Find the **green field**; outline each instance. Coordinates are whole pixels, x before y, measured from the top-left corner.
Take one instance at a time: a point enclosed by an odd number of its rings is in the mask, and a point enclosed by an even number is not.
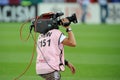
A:
[[[117,25],[113,24],[109,25],[105,24],[95,24],[97,25],[89,24],[74,24],[76,25],[72,25],[72,28],[76,38],[77,42],[77,46],[74,48],[69,47],[65,47],[65,56],[76,68],[76,74],[74,75],[73,76],[67,67],[66,66],[66,71],[65,71],[61,73],[62,77],[62,80],[120,80],[120,26],[118,23]],[[21,41],[20,38],[20,34],[19,30],[20,30],[21,23],[0,23],[0,80],[14,80],[14,78],[18,76],[20,73],[24,71],[27,65],[28,65],[31,58],[33,47],[33,41],[32,37],[26,42]],[[33,62],[30,68],[26,73],[26,74],[22,76],[19,80],[44,80],[37,76],[35,70],[36,51],[35,54]],[[24,32],[28,33],[28,30],[24,31]],[[26,35],[24,33],[24,39]]]

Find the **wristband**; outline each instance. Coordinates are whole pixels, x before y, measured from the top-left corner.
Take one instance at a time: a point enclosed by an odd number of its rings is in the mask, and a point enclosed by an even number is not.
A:
[[[66,31],[67,32],[72,31],[72,29],[71,28],[67,28]]]
[[[65,65],[68,65],[68,61],[66,59],[65,61]]]

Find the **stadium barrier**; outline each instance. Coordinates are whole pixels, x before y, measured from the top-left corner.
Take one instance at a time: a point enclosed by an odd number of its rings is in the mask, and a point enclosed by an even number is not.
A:
[[[22,22],[30,18],[32,18],[36,16],[37,14],[36,15],[37,11],[37,6],[32,6],[34,5],[30,6],[26,6],[16,5],[10,5],[12,6],[8,5],[6,6],[0,6],[0,22]]]
[[[109,9],[109,15],[107,21],[107,23],[112,24],[110,23],[115,24],[120,24],[120,3],[111,3],[108,5]]]
[[[64,12],[64,15],[67,16],[72,15],[70,14],[75,13],[77,14],[77,18],[80,23],[82,21],[80,21],[82,14],[82,10],[80,6],[78,5],[80,4],[72,3],[50,3],[52,4],[44,3],[40,3],[38,6],[38,15],[39,15],[45,12],[51,12],[49,11],[55,12],[60,11]],[[95,4],[90,4],[88,7],[88,12],[86,16],[86,23],[93,24],[99,24],[101,23],[100,18],[100,8],[98,3],[93,3]],[[115,23],[119,24],[120,22],[120,3],[109,3],[108,5],[109,11],[109,15],[106,21],[108,24],[113,24]]]
[[[74,3],[50,3],[52,4],[46,3],[41,3],[39,4],[35,6],[36,5],[28,6],[20,6],[22,5],[14,6],[9,6],[11,5],[4,6],[0,6],[0,22],[22,22],[30,18],[32,18],[43,13],[48,12],[56,12],[61,11],[59,12],[64,12],[64,16],[62,17],[67,16],[69,16],[74,13],[76,13],[78,21],[81,22],[80,20],[82,15],[82,10],[80,6],[78,5],[80,4]],[[100,20],[100,9],[99,4],[95,3],[94,4],[90,4],[88,7],[88,12],[86,16],[86,23],[93,24],[97,24],[101,23]],[[119,3],[109,3],[108,7],[109,9],[109,15],[107,19],[107,23],[109,24],[113,24],[115,23],[119,24],[120,22],[120,8]]]
[[[82,11],[80,6],[78,4],[72,3],[66,4],[68,3],[64,3],[60,4],[62,3],[55,4],[57,3],[52,3],[48,5],[49,4],[43,3],[41,4],[40,5],[39,3],[38,8],[40,11],[38,11],[39,13],[38,12],[39,15],[45,12],[49,12],[50,11],[55,12],[60,11],[64,12],[64,16],[69,16],[73,14],[74,13],[76,13],[78,21],[80,22],[80,19],[82,15]],[[98,17],[99,13],[98,5],[96,4],[92,5],[90,5],[88,9],[88,14],[86,15],[86,19],[87,23],[99,23],[100,21],[99,20],[99,15]]]

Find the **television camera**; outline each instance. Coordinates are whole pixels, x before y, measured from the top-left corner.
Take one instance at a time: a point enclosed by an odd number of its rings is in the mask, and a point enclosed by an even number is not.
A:
[[[39,16],[35,19],[31,21],[32,23],[30,26],[30,33],[33,27],[34,29],[34,31],[40,33],[44,34],[50,30],[53,29],[59,29],[60,24],[61,25],[66,26],[68,26],[72,23],[70,22],[77,23],[76,13],[75,15],[75,13],[68,17],[65,17],[70,21],[68,22],[63,23],[61,19],[60,20],[60,16],[64,15],[65,14],[61,12],[59,13],[51,13],[53,14],[46,13]]]

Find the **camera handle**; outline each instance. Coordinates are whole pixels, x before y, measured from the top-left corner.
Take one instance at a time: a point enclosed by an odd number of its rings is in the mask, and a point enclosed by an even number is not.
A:
[[[32,30],[34,27],[35,27],[32,23],[32,25],[30,25],[30,34]]]
[[[66,22],[61,24],[64,26],[65,26],[65,27],[70,25],[72,23],[70,22]]]

